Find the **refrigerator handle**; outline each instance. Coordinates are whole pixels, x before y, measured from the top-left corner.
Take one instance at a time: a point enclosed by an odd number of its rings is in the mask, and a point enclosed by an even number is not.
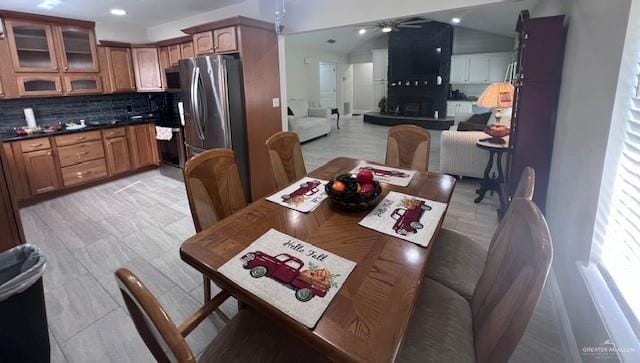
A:
[[[225,63],[221,56],[218,69],[219,73],[218,77],[219,81],[218,83],[219,91],[219,100],[218,104],[220,108],[219,111],[221,118],[223,122],[223,126],[225,133],[225,143],[227,148],[233,149],[231,129],[229,113],[228,85],[226,62]]]
[[[191,101],[192,111],[197,133],[199,138],[204,141],[205,137],[201,124],[200,103],[199,94],[200,72],[199,67],[195,66],[192,71],[191,86]]]

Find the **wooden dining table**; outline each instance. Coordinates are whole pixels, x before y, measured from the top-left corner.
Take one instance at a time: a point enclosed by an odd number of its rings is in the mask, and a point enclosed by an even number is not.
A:
[[[314,348],[336,361],[393,362],[399,352],[420,292],[420,286],[425,274],[432,245],[444,219],[444,213],[427,248],[363,227],[358,224],[368,211],[345,211],[337,208],[327,199],[312,213],[303,213],[283,207],[263,198],[183,242],[180,250],[181,258],[240,301],[266,316]],[[358,263],[313,329],[309,329],[266,302],[241,287],[219,272],[219,268],[272,228]],[[453,177],[439,173],[417,172],[407,188],[381,183],[384,196],[391,190],[449,204],[456,182]],[[347,173],[363,161],[346,158],[337,158],[310,173],[310,177],[327,180],[336,175]]]

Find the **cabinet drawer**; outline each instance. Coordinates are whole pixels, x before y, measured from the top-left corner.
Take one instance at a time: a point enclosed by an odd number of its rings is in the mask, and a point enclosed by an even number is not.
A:
[[[103,137],[107,139],[119,137],[124,137],[126,133],[125,129],[126,128],[123,127],[119,128],[115,128],[104,130],[102,132]]]
[[[104,149],[101,141],[90,142],[57,148],[61,167],[65,167],[81,163],[86,161],[104,158]]]
[[[73,166],[62,168],[62,174],[64,186],[67,187],[88,182],[93,180],[102,178],[107,176],[107,171],[105,161],[104,159],[99,159],[97,160],[89,161]]]
[[[76,144],[91,141],[101,140],[100,131],[92,131],[90,132],[86,132],[66,135],[58,136],[57,135],[55,139],[57,146],[64,146]]]
[[[22,152],[28,152],[42,150],[51,149],[49,138],[45,137],[44,138],[40,138],[21,141],[20,144]]]

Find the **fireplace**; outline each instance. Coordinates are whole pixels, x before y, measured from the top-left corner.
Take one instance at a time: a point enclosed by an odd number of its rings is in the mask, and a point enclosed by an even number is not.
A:
[[[390,97],[388,103],[388,112],[386,113],[397,115],[419,117],[434,117],[434,108],[433,99],[428,96],[397,96],[395,97]]]

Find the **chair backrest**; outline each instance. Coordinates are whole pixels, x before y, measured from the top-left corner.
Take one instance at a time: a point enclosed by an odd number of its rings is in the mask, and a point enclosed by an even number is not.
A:
[[[532,200],[534,192],[535,184],[535,170],[528,166],[524,168],[515,191],[514,190],[513,199],[520,198]]]
[[[552,258],[552,247],[551,238],[544,217],[533,201],[522,199],[514,199],[497,231],[494,249],[489,255],[483,272],[479,280],[471,300],[473,318],[476,358],[478,362],[507,362],[523,335],[541,295],[549,271]]]
[[[276,187],[279,189],[303,177],[307,174],[298,135],[292,132],[280,132],[271,136],[266,142],[266,148],[270,159],[272,172]]]
[[[393,167],[398,167],[424,171],[428,170],[431,136],[429,132],[421,127],[410,125],[393,126],[388,132],[386,158],[385,165]]]
[[[156,299],[140,280],[129,270],[122,268],[115,272],[117,282],[128,310],[136,328],[148,348],[158,362],[195,362],[196,358],[177,327]]]
[[[239,173],[237,163],[233,151],[228,149],[213,149],[201,153],[193,157],[185,164],[184,173],[184,178],[191,211],[197,233],[207,228],[237,211],[245,207],[247,203]]]

